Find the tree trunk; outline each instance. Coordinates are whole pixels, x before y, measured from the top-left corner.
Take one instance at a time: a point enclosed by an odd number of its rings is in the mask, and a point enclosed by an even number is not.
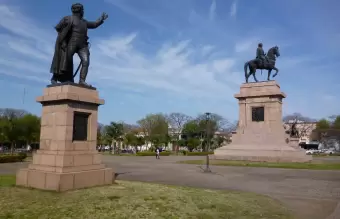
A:
[[[113,150],[111,150],[111,154],[114,154],[115,150],[115,144],[114,139],[112,139],[111,144],[111,148],[113,148]]]
[[[11,154],[13,155],[14,154],[14,150],[15,144],[14,142],[11,142]]]

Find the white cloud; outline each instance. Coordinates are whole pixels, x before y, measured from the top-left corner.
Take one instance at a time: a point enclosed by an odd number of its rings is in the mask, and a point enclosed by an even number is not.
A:
[[[209,18],[210,20],[214,20],[216,15],[216,1],[214,0],[212,0],[212,2],[209,9]]]
[[[126,13],[134,17],[143,22],[148,24],[153,27],[157,28],[159,30],[164,30],[165,28],[165,27],[161,25],[155,20],[151,18],[151,17],[140,12],[138,8],[129,7],[127,3],[120,0],[104,0],[107,2],[113,5],[121,10]]]
[[[250,38],[252,39],[248,39],[241,41],[240,41],[235,44],[235,48],[234,48],[236,53],[249,52],[247,53],[252,52],[256,49],[257,45],[256,45],[259,40],[255,38]]]
[[[204,57],[208,55],[212,52],[215,47],[211,45],[206,45],[202,47],[202,56]]]
[[[230,15],[231,17],[235,17],[237,13],[237,0],[234,0],[234,1],[231,6],[230,11]]]
[[[277,66],[280,70],[280,77],[275,78],[281,83],[284,91],[290,96],[288,92],[298,93],[306,87],[298,87],[300,82],[293,81],[289,78],[310,74],[317,66],[314,61],[313,69],[308,65],[315,57],[310,58],[311,54],[303,54],[304,50],[293,51],[292,48],[297,48],[298,42],[285,38],[284,31],[280,25],[268,28],[239,30],[231,28],[227,28],[218,22],[213,22],[190,6],[182,11],[183,16],[173,16],[174,11],[159,11],[155,14],[133,10],[133,7],[127,7],[128,2],[116,1],[116,6],[145,23],[159,30],[163,33],[156,36],[156,42],[149,38],[145,40],[146,36],[142,29],[133,29],[128,32],[95,38],[90,31],[91,44],[91,63],[88,81],[108,93],[112,87],[123,90],[127,93],[138,93],[142,96],[149,97],[144,94],[154,92],[154,96],[168,96],[163,93],[169,93],[176,98],[185,98],[196,104],[201,101],[200,110],[210,110],[221,107],[221,111],[226,107],[220,105],[233,99],[233,94],[239,91],[239,86],[244,80],[243,66],[244,62],[255,57],[255,52],[258,42],[264,42],[266,49],[276,44],[280,46],[282,56],[277,60]],[[50,78],[49,70],[52,59],[56,34],[49,24],[48,30],[43,28],[44,24],[21,13],[19,9],[0,4],[0,74],[7,75],[46,84]],[[210,4],[209,18],[214,18],[216,11],[216,2],[214,1]],[[234,1],[230,11],[230,16],[236,16],[237,10],[237,1]],[[297,102],[308,97],[303,96],[295,98],[293,102]],[[110,23],[106,22],[102,28],[110,30]],[[175,29],[177,33],[181,31],[181,35],[170,35]],[[291,107],[293,112],[293,106],[298,109],[298,104],[293,103]],[[171,24],[168,19],[161,20],[165,17],[171,17]],[[266,76],[261,76],[257,79],[264,79]],[[312,80],[308,78],[303,80],[308,82]],[[187,19],[190,11],[189,24]],[[282,48],[285,44],[288,49]],[[290,88],[285,91],[285,86]],[[298,86],[294,88],[288,86]],[[244,31],[241,35],[240,31]]]
[[[91,64],[88,82],[94,82],[97,86],[136,87],[143,90],[154,89],[159,91],[170,92],[174,94],[195,97],[211,97],[217,99],[233,98],[232,94],[236,91],[229,87],[227,83],[235,83],[227,78],[234,78],[232,77],[226,77],[226,81],[223,82],[215,78],[219,74],[232,75],[232,68],[235,62],[232,58],[224,56],[216,60],[212,59],[205,59],[206,55],[213,52],[213,45],[203,45],[200,47],[195,47],[189,39],[175,42],[165,42],[153,53],[145,53],[141,50],[135,47],[135,43],[142,40],[136,32],[123,35],[114,35],[107,38],[96,39],[92,38],[91,55]],[[10,34],[3,34],[0,36],[3,40],[0,46],[6,49],[6,54],[0,54],[0,66],[13,70],[11,71],[2,71],[0,73],[14,76],[20,78],[22,74],[25,79],[37,81],[48,81],[50,76],[48,72],[52,58],[55,36],[52,31],[39,28],[39,24],[16,10],[5,6],[1,6],[0,11],[5,12],[0,15],[0,26],[10,32]],[[199,62],[194,60],[197,56],[203,60]],[[16,60],[18,56],[24,57],[22,59]],[[27,31],[27,27],[35,31]],[[34,32],[39,33],[41,37],[37,36]],[[42,79],[45,71],[46,76]],[[45,45],[42,47],[38,45]]]

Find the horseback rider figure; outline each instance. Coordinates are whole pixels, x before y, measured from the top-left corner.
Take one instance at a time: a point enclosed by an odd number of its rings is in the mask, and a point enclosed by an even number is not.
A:
[[[260,67],[261,66],[263,68],[265,68],[265,66],[268,62],[268,60],[266,54],[264,52],[263,48],[263,44],[261,43],[259,43],[256,51],[256,59],[258,62]]]
[[[262,74],[262,70],[268,70],[268,75],[267,80],[269,81],[272,79],[270,78],[272,70],[276,71],[273,76],[273,78],[276,76],[279,71],[279,69],[275,67],[276,60],[280,55],[280,50],[278,46],[274,46],[269,49],[267,54],[264,53],[262,43],[259,43],[256,52],[256,58],[245,63],[244,64],[244,74],[246,81],[247,84],[249,76],[253,75],[254,79],[255,82],[259,82],[258,81],[255,74],[257,69],[260,69]],[[249,73],[248,71],[249,68]]]

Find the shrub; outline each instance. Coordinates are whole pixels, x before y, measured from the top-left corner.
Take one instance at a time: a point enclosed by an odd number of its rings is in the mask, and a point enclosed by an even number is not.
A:
[[[137,152],[136,155],[139,156],[156,156],[156,152]],[[171,153],[172,152],[160,152],[160,156],[169,156]]]
[[[182,155],[187,155],[188,151],[184,150],[180,151],[180,153],[184,154]]]
[[[0,163],[8,163],[17,162],[21,162],[27,157],[26,153],[19,153],[17,154],[4,154],[0,155]]]
[[[205,156],[210,154],[214,154],[214,152],[187,152],[186,155],[189,156]]]

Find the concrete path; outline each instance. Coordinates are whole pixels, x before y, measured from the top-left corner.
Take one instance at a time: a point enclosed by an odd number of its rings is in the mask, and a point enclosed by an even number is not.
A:
[[[203,173],[202,169],[197,165],[177,164],[175,161],[193,159],[205,159],[201,157],[187,157],[181,156],[161,157],[160,161],[152,157],[133,157],[103,156],[103,161],[110,167],[114,168],[115,172],[120,173],[118,179],[161,183],[204,188],[227,190],[238,190],[252,192],[267,195],[280,201],[295,213],[297,217],[303,219],[336,219],[340,218],[340,171],[295,170],[285,169],[264,168],[234,167],[211,166],[212,173]],[[27,166],[27,163],[16,163],[12,164],[0,164],[0,174],[14,174],[17,169],[23,167]]]

